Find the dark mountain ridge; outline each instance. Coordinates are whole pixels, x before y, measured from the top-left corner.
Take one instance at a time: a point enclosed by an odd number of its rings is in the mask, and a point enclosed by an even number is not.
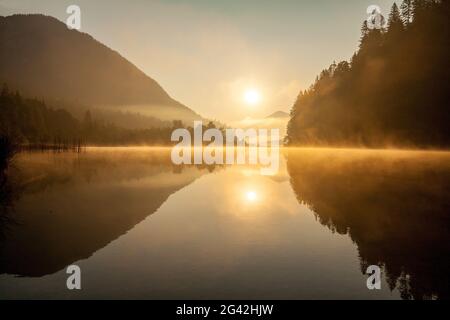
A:
[[[192,110],[171,98],[168,94],[156,81],[149,77],[117,52],[99,42],[89,35],[75,30],[69,30],[64,23],[52,17],[32,14],[34,15],[14,15],[0,18],[0,82],[8,83],[10,87],[16,88],[26,96],[44,98],[48,101],[62,101],[68,103],[99,107],[111,107],[125,109],[129,107],[139,107],[150,115],[164,120],[179,119],[189,121],[202,118]]]

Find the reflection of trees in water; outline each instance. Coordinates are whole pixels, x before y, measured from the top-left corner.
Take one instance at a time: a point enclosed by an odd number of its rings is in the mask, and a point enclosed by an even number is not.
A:
[[[0,173],[0,247],[6,239],[8,233],[11,227],[12,226],[18,224],[14,218],[14,202],[17,197],[19,193],[19,189],[8,175],[8,171],[3,171],[3,169]]]
[[[0,250],[0,274],[5,273],[33,277],[51,274],[78,260],[87,258],[133,228],[137,224],[156,211],[170,196],[213,168],[174,167],[170,160],[170,153],[158,152],[113,152],[104,154],[88,153],[80,156],[76,154],[59,154],[55,156],[42,154],[23,155],[19,162],[21,176],[14,180],[19,181],[22,190],[20,199],[14,199],[16,209],[15,216],[21,224],[11,228],[11,237],[7,238]]]
[[[386,277],[391,289],[397,288],[404,299],[449,298],[450,240],[450,156],[446,154],[384,153],[340,152],[326,151],[306,152],[299,151],[288,154],[288,169],[293,189],[299,201],[309,206],[315,213],[320,222],[334,232],[348,234],[358,247],[363,273],[366,266],[372,264],[383,264],[386,271]]]

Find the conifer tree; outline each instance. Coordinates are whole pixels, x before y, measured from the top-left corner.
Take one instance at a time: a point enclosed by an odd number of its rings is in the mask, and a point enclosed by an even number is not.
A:
[[[370,30],[368,26],[368,25],[367,21],[364,21],[361,28],[361,32],[360,43],[359,47],[360,49],[364,46],[367,41],[368,35],[369,37]]]
[[[396,3],[394,2],[391,9],[389,16],[388,23],[389,32],[396,33],[400,33],[403,29],[403,24],[399,9]]]
[[[414,0],[403,0],[403,1],[400,7],[402,20],[404,25],[407,26],[412,22],[414,9]]]

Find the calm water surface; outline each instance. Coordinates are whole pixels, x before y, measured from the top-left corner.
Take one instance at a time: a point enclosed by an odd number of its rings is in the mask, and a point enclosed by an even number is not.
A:
[[[256,166],[176,167],[171,164],[169,150],[147,148],[120,149],[89,149],[83,154],[61,153],[38,153],[20,154],[6,176],[1,178],[0,218],[0,299],[21,298],[52,298],[75,299],[98,298],[186,299],[376,299],[449,298],[450,240],[450,153],[431,152],[284,149],[277,176],[262,176]],[[365,268],[373,263],[383,266],[382,291],[369,291],[366,286]],[[72,264],[80,265],[82,272],[82,291],[67,291],[65,267]]]

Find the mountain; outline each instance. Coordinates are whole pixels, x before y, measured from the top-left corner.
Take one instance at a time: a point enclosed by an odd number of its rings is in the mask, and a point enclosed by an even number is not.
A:
[[[142,114],[164,120],[178,120],[190,121],[202,118],[189,108],[171,98],[159,84],[118,53],[99,42],[89,35],[75,30],[69,30],[65,24],[52,17],[41,15],[13,15],[0,18],[0,82],[6,82],[12,88],[19,90],[26,96],[36,97],[67,104],[137,111]]]
[[[287,113],[282,111],[279,111],[275,112],[267,117],[268,118],[289,118],[290,115]]]

